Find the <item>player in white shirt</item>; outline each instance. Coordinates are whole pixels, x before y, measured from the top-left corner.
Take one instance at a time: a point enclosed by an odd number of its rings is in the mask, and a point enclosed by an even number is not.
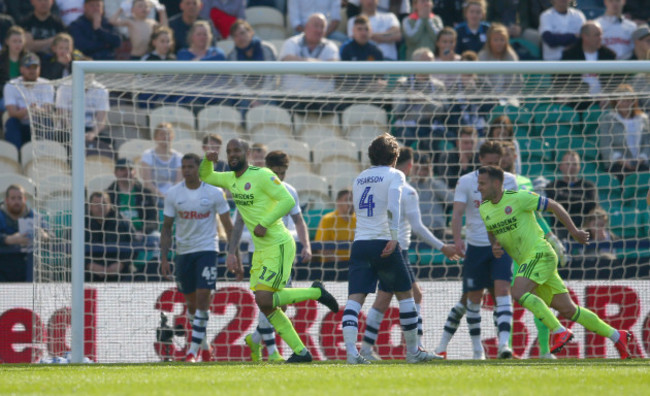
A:
[[[178,289],[185,297],[189,318],[192,323],[192,335],[191,344],[186,357],[186,361],[196,361],[200,348],[208,352],[202,356],[204,361],[209,360],[210,354],[206,339],[206,329],[211,298],[211,292],[215,287],[217,275],[218,234],[216,216],[218,215],[229,237],[232,231],[232,223],[229,216],[229,206],[221,189],[202,182],[199,177],[199,166],[202,158],[195,154],[185,154],[182,159],[182,173],[185,180],[169,189],[164,202],[164,217],[160,243],[161,257],[161,273],[168,279],[171,275],[168,255],[172,242],[172,226],[176,223],[175,239],[176,243],[176,252],[174,274]]]
[[[396,43],[402,40],[401,25],[395,14],[388,12],[377,11],[377,0],[360,0],[361,14],[367,16],[370,22],[371,30],[372,34],[370,38],[372,42],[376,44],[381,51],[385,60],[397,60],[398,58]],[[347,32],[349,37],[353,38],[353,28],[356,17],[348,19]]]
[[[493,255],[485,226],[478,210],[483,198],[478,190],[478,172],[474,171],[462,176],[456,185],[452,218],[452,228],[457,255],[465,258],[463,266],[463,297],[450,311],[443,330],[443,336],[435,352],[446,357],[446,349],[458,326],[461,318],[467,311],[467,321],[472,342],[474,359],[486,359],[481,341],[481,303],[485,289],[493,289],[496,303],[495,312],[498,331],[498,358],[513,358],[512,351],[509,346],[513,312],[510,288],[512,277],[512,260],[507,254],[497,259]],[[503,150],[498,141],[489,140],[484,142],[479,151],[479,159],[482,166],[499,165]],[[505,172],[504,187],[509,190],[517,190],[516,178],[513,174]],[[461,235],[463,213],[465,217],[467,249]]]
[[[632,34],[637,28],[636,24],[623,16],[623,9],[627,0],[604,0],[606,10],[604,15],[596,19],[602,29],[602,44],[615,52],[618,60],[625,60],[631,57],[634,47],[634,43],[632,39]]]
[[[461,259],[456,253],[454,245],[445,244],[433,235],[430,230],[426,228],[422,222],[419,204],[419,197],[417,191],[409,183],[405,183],[402,190],[400,219],[398,237],[399,245],[402,250],[401,252],[412,280],[412,289],[418,315],[418,325],[419,347],[424,348],[421,341],[422,335],[422,322],[420,305],[422,300],[422,292],[409,263],[408,254],[408,248],[410,244],[412,231],[420,238],[431,246],[439,250],[452,261]],[[366,318],[366,327],[360,353],[367,361],[382,360],[372,349],[376,342],[380,326],[385,312],[388,308],[393,294],[379,289],[375,301]],[[395,168],[401,171],[408,177],[413,166],[413,150],[409,147],[402,147]]]
[[[289,164],[289,155],[279,149],[268,153],[265,158],[265,165],[277,175],[294,199],[296,205],[281,219],[294,237],[294,239],[302,245],[302,249],[300,253],[300,259],[302,263],[308,263],[312,257],[311,248],[307,226],[302,215],[298,194],[294,187],[284,181]],[[267,349],[269,361],[280,361],[284,360],[277,350],[274,329],[264,314],[260,311],[258,317],[258,325],[255,331],[244,338],[251,351],[251,361],[261,361],[261,355],[262,341]],[[241,216],[237,216],[232,234],[229,240],[229,260],[236,259],[242,233],[245,228]],[[251,248],[252,243],[249,243],[249,255],[253,256]],[[291,279],[286,286],[290,287]],[[286,306],[282,306],[283,310],[286,310]],[[253,262],[251,257],[248,262]]]
[[[348,299],[342,319],[342,330],[349,364],[368,364],[369,362],[359,354],[356,345],[358,333],[358,317],[367,294],[376,292],[378,281],[380,290],[395,294],[399,303],[400,321],[406,343],[406,362],[415,363],[433,360],[437,356],[419,349],[417,332],[418,316],[412,289],[412,283],[398,245],[398,232],[400,217],[401,192],[405,181],[405,176],[401,171],[394,169],[399,153],[399,145],[394,137],[386,133],[375,138],[370,145],[368,151],[371,167],[363,171],[353,182],[353,201],[357,217],[354,242],[351,249],[349,269]]]
[[[543,47],[543,60],[560,60],[562,56],[563,51],[578,40],[580,29],[586,20],[584,14],[579,10],[569,6],[569,0],[551,0],[553,7],[546,10],[540,15],[539,31],[542,39]]]

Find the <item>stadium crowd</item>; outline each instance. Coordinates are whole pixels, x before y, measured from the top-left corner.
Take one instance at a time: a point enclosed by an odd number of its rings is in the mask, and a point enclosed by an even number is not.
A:
[[[32,139],[28,109],[45,114],[53,108],[70,111],[70,86],[63,85],[56,91],[45,81],[68,77],[74,60],[213,61],[475,61],[650,60],[650,9],[644,1],[606,0],[598,2],[559,0],[516,1],[512,0],[411,0],[394,1],[372,0],[235,0],[137,0],[120,2],[116,0],[0,0],[0,111],[5,112],[3,138],[19,149]],[[393,119],[392,132],[402,143],[416,149],[413,184],[419,192],[424,223],[440,239],[450,239],[449,218],[454,188],[459,177],[479,167],[478,151],[487,139],[513,142],[515,153],[514,173],[522,173],[523,153],[507,110],[458,98],[451,103],[419,102],[416,97],[453,92],[466,93],[490,91],[505,97],[521,87],[521,75],[463,76],[403,76],[392,88],[412,92],[415,99],[389,107]],[[106,112],[110,109],[111,92],[91,78],[87,99],[86,135],[87,155],[105,155],[115,160],[115,181],[104,194],[90,195],[87,241],[90,245],[106,239],[96,232],[110,226],[94,217],[110,216],[111,234],[117,229],[131,229],[135,241],[150,241],[160,228],[158,214],[168,188],[180,180],[180,154],[169,146],[175,132],[170,124],[157,125],[151,137],[157,145],[142,154],[142,169],[138,176],[130,162],[115,158],[120,142],[106,126]],[[531,113],[570,112],[581,115],[589,108],[603,114],[590,132],[599,143],[598,155],[606,164],[606,170],[622,183],[631,174],[648,173],[650,153],[649,101],[622,99],[603,104],[590,102],[545,104]],[[563,147],[557,180],[541,180],[536,188],[566,206],[578,225],[604,228],[606,221],[594,183],[582,177],[581,154]],[[246,9],[271,6],[285,15],[287,33],[280,46],[255,35],[254,24],[246,22]],[[302,76],[285,76],[280,84],[283,90],[321,92],[350,89],[367,80],[338,81]],[[576,84],[590,94],[602,92],[630,93],[647,88],[647,79],[634,79],[612,87],[602,76],[577,76],[578,81],[553,81],[552,84]],[[336,211],[323,217],[312,241],[341,240],[325,228],[354,222],[354,215],[342,215],[350,191],[342,190],[336,194]],[[112,262],[100,251],[109,272],[133,273],[132,262],[136,253],[109,253],[128,264]],[[324,103],[285,101],[279,104],[293,111],[340,111]],[[346,249],[323,249],[313,255],[323,261],[344,262]],[[277,80],[248,77],[242,82],[250,88],[273,87]],[[1,230],[0,248],[21,242],[13,229]],[[369,91],[388,90],[390,83],[374,76]],[[228,103],[243,111],[272,100]],[[96,279],[100,264],[88,258],[89,279]],[[156,103],[189,104],[182,99],[171,98]],[[606,241],[617,238],[609,231],[596,232]],[[149,104],[156,102],[142,95],[134,100]],[[216,145],[226,144],[219,135],[211,135]],[[18,87],[31,91],[24,99]],[[3,214],[16,218],[2,207]],[[146,264],[136,270],[147,272]]]

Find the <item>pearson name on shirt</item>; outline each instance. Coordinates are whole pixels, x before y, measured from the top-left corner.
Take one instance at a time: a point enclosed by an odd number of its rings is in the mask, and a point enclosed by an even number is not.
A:
[[[356,181],[357,185],[362,185],[370,183],[378,183],[383,181],[384,177],[382,176],[367,176],[369,177],[357,178]]]

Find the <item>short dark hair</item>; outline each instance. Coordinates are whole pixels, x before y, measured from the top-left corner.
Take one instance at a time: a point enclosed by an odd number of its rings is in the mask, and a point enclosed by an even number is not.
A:
[[[249,147],[251,151],[263,152],[267,152],[268,151],[268,147],[264,143],[256,142],[251,145],[248,145],[248,142],[245,143],[249,146],[247,146],[247,150]],[[241,140],[243,139],[238,139]]]
[[[275,167],[289,167],[289,158],[288,154],[283,151],[279,150],[275,150],[268,153],[265,158],[265,163],[266,167],[270,168]]]
[[[475,127],[467,125],[461,127],[458,133],[460,138],[460,136],[470,136],[474,137],[478,135],[478,133]]]
[[[15,190],[20,191],[24,196],[25,194],[25,190],[22,185],[16,184],[12,184],[8,186],[5,192],[5,197],[8,197],[10,192],[10,191]]]
[[[343,189],[339,190],[336,196],[336,201],[340,200],[343,196],[350,194],[352,194],[352,191],[349,189]]]
[[[363,25],[370,26],[370,22],[367,16],[363,15],[357,15],[354,20],[353,25]]]
[[[465,50],[461,55],[461,61],[477,61],[479,60],[478,55],[475,51],[469,50]]]
[[[511,139],[514,133],[512,121],[510,119],[507,115],[501,115],[493,120],[490,124],[488,132],[488,138],[494,138],[494,133],[497,128],[504,128]]]
[[[388,133],[384,133],[373,140],[368,149],[368,155],[372,166],[392,166],[399,154],[399,145],[396,139]]]
[[[502,183],[503,183],[504,177],[504,172],[500,167],[496,166],[483,166],[478,169],[478,173],[479,175],[483,174],[487,174],[490,178],[490,179],[497,180]]]
[[[397,164],[400,165],[409,161],[413,159],[414,157],[414,152],[412,148],[410,147],[404,147],[400,148]]]
[[[256,148],[255,146],[257,143],[254,144],[252,148],[247,140],[240,138],[233,138],[228,141],[229,144],[231,141],[235,141],[243,148],[244,152],[248,152],[250,148],[250,150],[256,150]]]
[[[253,32],[254,34],[254,30],[250,23],[245,20],[241,19],[237,19],[231,26],[229,30],[230,35],[233,36],[240,27],[242,27],[248,31]]]
[[[105,199],[107,203],[110,203],[110,197],[108,193],[109,192],[101,191],[95,191],[91,193],[88,198],[88,202],[90,202],[97,197],[101,197]]]
[[[502,157],[503,153],[503,149],[499,141],[493,140],[486,140],[481,146],[479,150],[479,156],[482,157],[489,154],[497,154]]]
[[[197,166],[200,165],[200,164],[202,160],[200,156],[194,153],[188,153],[184,155],[183,154],[182,161],[189,160],[193,160],[196,164]]]
[[[219,134],[213,133],[209,133],[211,134],[207,134],[203,137],[202,142],[203,145],[207,145],[208,144],[210,140],[214,140],[218,142],[220,145],[223,144],[223,140],[221,136]]]

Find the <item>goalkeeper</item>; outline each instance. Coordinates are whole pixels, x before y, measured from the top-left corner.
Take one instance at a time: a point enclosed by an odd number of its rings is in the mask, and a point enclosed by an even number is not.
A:
[[[530,179],[515,172],[517,160],[516,147],[512,141],[505,140],[501,142],[504,151],[500,163],[501,166],[504,171],[513,173],[516,177],[518,190],[533,191],[533,185]],[[558,258],[559,266],[565,266],[567,262],[565,249],[558,237],[552,233],[550,226],[539,212],[535,212],[537,222],[543,231],[545,238],[553,248]],[[547,359],[555,359],[554,355],[550,353],[549,340],[549,329],[535,316],[534,321],[538,333],[539,357]],[[516,261],[513,261],[513,274],[517,274],[519,265]],[[511,283],[514,285],[515,276]]]
[[[601,320],[596,314],[586,308],[575,305],[569,296],[568,291],[557,271],[557,257],[550,245],[544,238],[543,232],[536,221],[534,212],[547,210],[553,213],[566,227],[575,240],[582,244],[588,244],[589,233],[577,228],[564,208],[556,202],[532,192],[503,190],[503,169],[493,166],[483,166],[478,171],[478,188],[483,198],[479,210],[488,232],[494,256],[499,258],[506,252],[520,264],[511,294],[522,306],[530,311],[552,331],[553,337],[552,353],[558,353],[573,337],[573,333],[562,325],[548,307],[554,308],[564,317],[579,323],[587,329],[612,340],[622,359],[629,357],[628,344],[632,334],[627,331],[615,329]]]

